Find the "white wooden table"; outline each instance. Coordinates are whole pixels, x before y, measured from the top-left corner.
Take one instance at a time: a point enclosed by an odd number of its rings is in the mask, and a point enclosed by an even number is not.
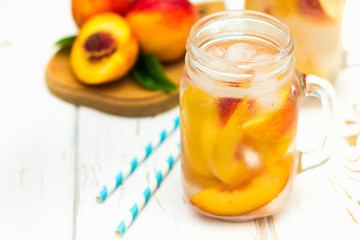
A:
[[[179,113],[177,108],[154,117],[144,118],[127,118],[114,116],[64,102],[51,94],[45,85],[44,70],[47,62],[56,50],[52,45],[57,39],[77,32],[71,16],[70,1],[43,0],[23,1],[1,0],[0,5],[0,216],[0,240],[91,239],[118,239],[114,232],[121,219],[122,212],[128,209],[143,189],[179,138],[179,131],[175,132],[123,185],[102,204],[96,203],[95,196],[107,177],[115,176],[121,166],[126,163],[173,118]],[[360,239],[360,159],[360,146],[354,145],[355,137],[344,139],[360,133],[360,116],[355,115],[353,105],[360,111],[360,66],[343,71],[336,86],[342,115],[338,142],[333,158],[324,166],[300,175],[296,178],[294,191],[290,200],[281,213],[270,218],[240,223],[223,222],[199,216],[191,210],[183,195],[180,177],[180,164],[177,164],[125,235],[126,239],[156,238],[161,239],[354,239]],[[301,119],[303,123],[299,129],[300,138],[310,139],[321,123],[317,115],[318,108],[311,107],[303,110]],[[356,48],[360,41],[350,20],[345,20],[349,23],[345,29],[346,43],[351,48]],[[348,9],[359,24],[359,5],[356,0],[348,0],[357,7]],[[226,1],[228,9],[241,8],[242,1]],[[353,120],[347,125],[343,120]]]

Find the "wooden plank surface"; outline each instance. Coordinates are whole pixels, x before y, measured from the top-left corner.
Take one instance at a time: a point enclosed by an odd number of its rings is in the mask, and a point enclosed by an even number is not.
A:
[[[360,67],[356,68],[350,68],[343,71],[338,82],[336,84],[336,88],[338,97],[340,118],[339,119],[339,136],[336,142],[336,147],[333,155],[327,164],[317,169],[300,174],[296,179],[293,193],[289,201],[281,213],[273,217],[276,234],[279,239],[357,239],[360,234],[360,162],[360,142],[358,137],[360,133],[360,98],[357,91],[360,89],[360,84],[357,77],[360,73]],[[310,126],[311,120],[319,118],[319,113],[312,112],[308,109],[306,120]],[[316,129],[313,129],[316,135]]]
[[[131,160],[140,149],[148,144],[152,137],[158,134],[178,113],[178,108],[152,118],[142,118],[137,120],[122,118],[116,118],[112,116],[100,114],[89,109],[81,109],[79,116],[79,144],[78,181],[79,202],[76,225],[76,239],[88,239],[92,237],[97,238],[116,239],[114,232],[122,217],[124,212],[130,208],[149,182],[150,177],[154,176],[156,170],[166,158],[171,148],[177,145],[179,138],[179,131],[175,132],[157,151],[153,153],[145,163],[137,169],[133,175],[112,195],[103,203],[97,203],[94,198],[107,178],[115,176],[121,166]],[[218,239],[222,237],[240,236],[255,240],[257,235],[256,226],[253,221],[241,224],[219,221],[200,216],[192,211],[182,192],[180,169],[180,164],[177,164],[143,211],[137,218],[136,221],[126,234],[126,239],[139,239],[143,237],[145,232],[160,239],[165,239],[170,236],[174,239],[185,239],[191,232],[193,238],[200,238],[205,235],[207,239]]]
[[[176,144],[179,136],[178,131],[170,138],[103,204],[96,203],[95,197],[104,180],[115,175],[121,165],[129,160],[178,113],[178,109],[174,109],[154,117],[133,119],[105,114],[85,107],[77,107],[55,98],[46,87],[44,73],[47,62],[55,51],[51,44],[61,37],[75,32],[76,28],[72,21],[70,9],[70,1],[42,0],[16,2],[9,0],[3,0],[0,4],[0,23],[0,41],[0,165],[0,188],[2,192],[0,200],[0,239],[22,240],[73,239],[116,239],[114,232],[121,218],[123,211],[128,209],[167,155],[170,148]],[[293,194],[281,213],[270,218],[242,223],[231,223],[209,219],[195,214],[184,200],[180,177],[180,164],[176,165],[166,180],[152,198],[126,234],[127,239],[153,238],[172,239],[277,239],[281,240],[296,239],[338,239],[355,240],[359,236],[360,208],[360,145],[360,98],[358,94],[360,67],[345,70],[336,86],[342,118],[339,138],[334,156],[326,166],[300,175],[296,179]],[[304,119],[311,128],[303,131],[311,138],[317,133],[317,109],[304,110]],[[238,6],[238,1],[227,1],[227,6]],[[307,137],[301,135],[299,141]]]
[[[74,151],[76,147],[74,136],[74,128],[76,120],[76,109],[74,105],[65,104],[51,95],[45,85],[44,70],[47,60],[53,52],[50,45],[61,31],[61,27],[53,29],[58,17],[64,18],[64,14],[57,14],[68,10],[65,5],[49,1],[40,6],[35,2],[25,2],[20,6],[12,2],[1,1],[0,6],[0,69],[0,185],[1,192],[0,205],[0,239],[18,240],[23,239],[72,239],[73,233],[74,173]],[[47,21],[46,26],[43,19]]]

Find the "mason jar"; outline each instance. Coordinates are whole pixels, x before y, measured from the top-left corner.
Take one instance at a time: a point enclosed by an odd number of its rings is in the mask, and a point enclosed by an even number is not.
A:
[[[314,96],[320,98],[327,121],[324,125],[328,134],[324,139],[324,144],[307,156],[319,160],[313,164],[317,166],[326,161],[331,154],[333,138],[330,134],[334,124],[334,90],[329,82],[321,78],[298,74],[295,69],[294,39],[286,25],[273,17],[259,12],[241,10],[219,12],[199,20],[193,27],[188,39],[185,65],[180,85],[181,160],[183,188],[190,205],[197,211],[208,216],[234,221],[242,221],[270,215],[279,211],[289,197],[296,174],[304,169],[299,161],[301,154],[297,149],[296,140],[298,119],[301,100],[306,96]]]

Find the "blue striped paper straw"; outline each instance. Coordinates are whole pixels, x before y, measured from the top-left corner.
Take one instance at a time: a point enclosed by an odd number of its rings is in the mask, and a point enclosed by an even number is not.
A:
[[[178,147],[174,148],[171,153],[166,162],[161,167],[154,178],[150,182],[150,183],[139,197],[133,206],[124,215],[123,219],[117,227],[116,234],[123,236],[126,231],[134,221],[136,217],[143,208],[147,203],[150,197],[152,196],[168,173],[172,168],[173,164],[179,159],[180,153],[180,143]]]
[[[145,147],[128,165],[124,168],[113,178],[109,181],[99,193],[96,198],[99,202],[103,202],[113,191],[117,189],[120,184],[130,175],[132,174],[137,167],[147,159],[151,152],[161,144],[179,125],[179,116],[177,116],[164,130]]]

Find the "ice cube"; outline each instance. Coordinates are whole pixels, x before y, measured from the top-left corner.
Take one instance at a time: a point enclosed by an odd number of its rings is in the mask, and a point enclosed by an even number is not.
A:
[[[244,148],[244,159],[246,163],[246,166],[250,169],[259,169],[261,166],[261,158],[260,154],[250,148],[246,148],[245,150]]]
[[[256,103],[260,106],[262,112],[270,112],[274,111],[282,106],[282,100],[280,96],[275,92],[270,92],[272,93],[268,93],[256,99]]]
[[[260,60],[268,58],[276,54],[275,51],[274,51],[270,49],[264,48],[265,49],[258,50],[253,56],[251,60]]]
[[[223,58],[225,54],[225,50],[222,48],[220,48],[216,46],[213,46],[211,47],[206,51],[210,54],[214,56],[222,58],[222,56]]]
[[[237,43],[228,47],[225,54],[225,59],[236,62],[245,62],[250,60],[256,53],[257,52],[256,49],[249,44],[245,43]]]

